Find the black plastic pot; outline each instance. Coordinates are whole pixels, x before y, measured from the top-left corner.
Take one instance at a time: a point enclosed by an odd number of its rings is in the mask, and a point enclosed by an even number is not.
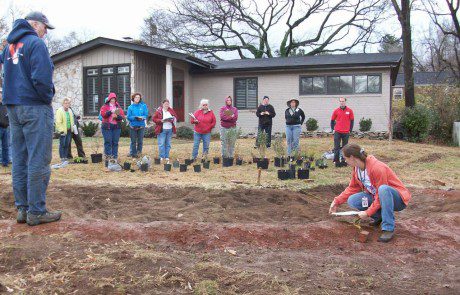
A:
[[[203,168],[205,169],[209,169],[210,167],[210,161],[206,161],[204,162],[203,163]]]
[[[285,180],[290,179],[290,171],[288,170],[279,170],[277,171],[278,175],[278,179],[281,180]]]
[[[253,157],[253,163],[257,163],[260,159],[261,158],[255,157]]]
[[[241,166],[243,164],[243,160],[241,159],[236,159],[236,165]]]
[[[172,165],[168,163],[165,163],[164,166],[164,171],[171,171]]]
[[[281,167],[281,158],[279,157],[275,157],[274,160],[274,166],[277,167]]]
[[[311,162],[310,161],[306,161],[304,164],[304,168],[306,169],[310,169],[311,165]]]
[[[91,159],[92,163],[98,163],[102,162],[102,156],[104,155],[100,154],[91,154],[90,157],[91,155]]]
[[[201,165],[199,164],[195,164],[194,166],[193,164],[194,172],[201,172]]]
[[[104,164],[107,169],[109,161],[110,160],[105,160],[105,164]]]
[[[302,165],[303,161],[303,159],[297,159],[296,162],[297,165],[300,166]]]
[[[124,162],[123,167],[124,170],[130,170],[131,168],[131,163],[128,162]]]
[[[223,163],[223,167],[228,167],[233,166],[234,158],[223,158],[222,165]]]
[[[309,170],[307,169],[298,169],[297,171],[297,175],[298,179],[308,179],[309,177]]]
[[[161,159],[159,158],[154,158],[154,164],[158,165],[161,164]]]
[[[140,170],[143,172],[147,172],[149,167],[148,168],[148,164],[147,163],[143,163],[142,165],[141,163]]]
[[[216,164],[220,164],[220,157],[213,157],[213,163]]]
[[[291,179],[295,179],[296,177],[296,165],[294,164],[290,164],[289,167],[289,171],[288,169],[290,176]]]
[[[257,168],[266,169],[268,169],[269,163],[269,159],[267,158],[262,158],[264,159],[260,159],[257,163]]]
[[[185,159],[185,164],[188,166],[192,164],[194,160],[192,159]]]
[[[189,165],[184,164],[180,164],[180,172],[186,172],[187,170],[187,166]]]
[[[177,160],[173,162],[173,167],[175,168],[179,168],[180,166],[179,160],[178,162]]]

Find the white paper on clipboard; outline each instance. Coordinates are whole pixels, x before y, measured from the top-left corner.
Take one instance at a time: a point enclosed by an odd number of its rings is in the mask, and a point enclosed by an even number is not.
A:
[[[347,211],[343,212],[338,212],[332,213],[332,215],[337,216],[354,216],[359,214],[359,211]]]
[[[190,115],[194,120],[198,121],[194,115],[195,114],[189,113],[189,117]]]

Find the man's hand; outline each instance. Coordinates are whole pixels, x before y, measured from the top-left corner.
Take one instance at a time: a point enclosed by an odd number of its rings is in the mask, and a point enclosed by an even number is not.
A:
[[[335,201],[333,201],[330,206],[329,210],[329,214],[335,213],[337,211],[338,205],[335,204]]]
[[[362,219],[368,218],[368,216],[366,212],[365,211],[361,211],[362,212],[359,212],[358,216],[361,220]]]

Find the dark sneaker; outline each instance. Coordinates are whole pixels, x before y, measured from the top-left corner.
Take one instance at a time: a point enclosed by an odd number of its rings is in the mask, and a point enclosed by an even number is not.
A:
[[[18,209],[17,218],[17,223],[26,223],[27,219],[27,214],[26,210],[20,209]]]
[[[341,162],[341,167],[346,167],[349,165],[344,161]]]
[[[382,231],[382,233],[380,237],[378,239],[379,242],[383,242],[385,243],[390,241],[390,239],[391,241],[394,235],[394,232],[392,231]]]
[[[27,224],[31,226],[39,225],[40,224],[54,222],[60,220],[61,216],[61,212],[59,211],[55,211],[57,212],[47,212],[43,214],[39,215],[31,214],[27,214]]]
[[[381,222],[382,224],[382,219],[380,218],[378,219],[373,219],[369,222],[369,226],[373,226],[376,227],[380,226]]]

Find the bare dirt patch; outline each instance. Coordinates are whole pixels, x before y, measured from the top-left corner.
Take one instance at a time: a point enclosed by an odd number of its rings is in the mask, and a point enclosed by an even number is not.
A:
[[[335,219],[326,214],[330,201],[343,189],[342,185],[317,187],[296,192],[287,190],[261,189],[209,190],[193,187],[185,188],[148,186],[144,187],[124,187],[102,186],[82,187],[53,183],[49,189],[49,205],[54,209],[61,209],[65,212],[61,222],[34,227],[16,224],[11,188],[5,188],[0,198],[0,256],[0,292],[26,293],[91,294],[350,294],[366,292],[380,294],[455,294],[459,291],[460,229],[460,191],[422,190],[413,189],[413,199],[409,207],[397,215],[397,236],[390,244],[377,243],[379,229],[364,227],[371,232],[370,242],[363,244],[358,242],[358,230],[348,218]]]

